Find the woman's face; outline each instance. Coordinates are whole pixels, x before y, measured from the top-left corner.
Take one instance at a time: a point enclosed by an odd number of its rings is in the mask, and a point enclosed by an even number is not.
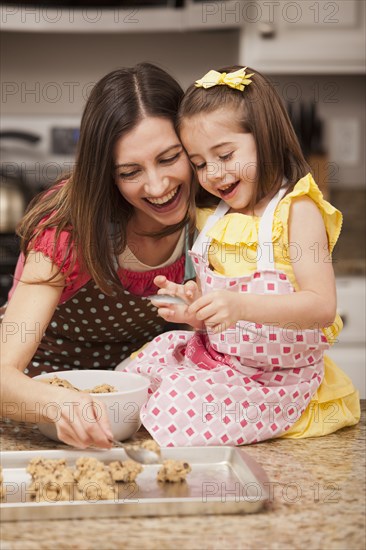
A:
[[[165,118],[153,117],[148,117],[141,120],[136,127],[118,140],[114,150],[114,174],[115,182],[124,198],[134,207],[134,214],[133,218],[138,225],[139,230],[148,231],[159,231],[165,227],[179,223],[185,216],[189,199],[192,174],[190,164],[173,126],[172,122]]]

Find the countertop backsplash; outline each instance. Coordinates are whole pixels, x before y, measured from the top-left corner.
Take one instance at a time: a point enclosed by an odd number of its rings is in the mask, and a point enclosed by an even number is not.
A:
[[[359,188],[330,189],[330,202],[343,213],[343,225],[340,237],[333,254],[333,264],[336,275],[343,276],[365,276],[366,272],[366,247],[365,243],[366,225],[365,209],[366,207],[366,190]]]

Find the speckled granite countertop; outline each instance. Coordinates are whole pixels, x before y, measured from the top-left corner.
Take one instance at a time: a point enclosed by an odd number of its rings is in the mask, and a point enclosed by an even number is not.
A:
[[[32,521],[19,523],[6,522],[1,525],[1,550],[49,549],[76,550],[101,549],[188,549],[232,550],[247,549],[316,550],[321,549],[360,550],[365,548],[365,404],[364,400],[362,421],[358,426],[344,429],[324,438],[301,440],[275,440],[247,447],[246,452],[264,467],[271,482],[271,495],[269,504],[263,512],[253,515],[229,516],[132,518]],[[53,449],[56,444],[44,438],[35,427],[21,423],[1,422],[2,450],[22,450]],[[148,433],[141,429],[137,438],[148,438]]]

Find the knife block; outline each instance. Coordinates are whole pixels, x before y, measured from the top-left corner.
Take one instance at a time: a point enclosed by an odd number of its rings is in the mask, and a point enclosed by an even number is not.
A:
[[[311,154],[306,159],[311,169],[314,178],[325,199],[328,200],[329,198],[329,163],[328,156],[324,154]]]

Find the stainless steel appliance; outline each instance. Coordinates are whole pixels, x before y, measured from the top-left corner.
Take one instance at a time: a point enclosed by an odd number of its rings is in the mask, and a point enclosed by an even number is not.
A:
[[[74,152],[79,132],[79,118],[67,117],[29,117],[5,116],[1,118],[0,131],[0,148],[1,154],[0,177],[0,305],[6,302],[8,292],[12,284],[14,270],[19,253],[19,243],[15,233],[15,229],[31,199],[42,190],[48,187],[64,173],[68,172],[72,169]]]
[[[23,215],[26,207],[33,195],[32,191],[27,185],[20,167],[13,163],[11,167],[5,163],[0,168],[0,233],[13,233],[16,227]],[[26,132],[12,131],[4,131],[0,133],[0,140],[23,141],[31,146],[40,140],[40,136]]]
[[[21,219],[29,202],[33,198],[35,191],[28,186],[20,165],[14,162],[10,163],[3,162],[3,149],[1,149],[0,182],[0,306],[7,300],[7,293],[12,283],[12,274],[14,270],[19,252],[19,242],[15,232],[17,225]],[[16,130],[5,130],[0,132],[0,143],[16,144],[21,143],[30,148],[39,142],[41,138],[34,133]]]

